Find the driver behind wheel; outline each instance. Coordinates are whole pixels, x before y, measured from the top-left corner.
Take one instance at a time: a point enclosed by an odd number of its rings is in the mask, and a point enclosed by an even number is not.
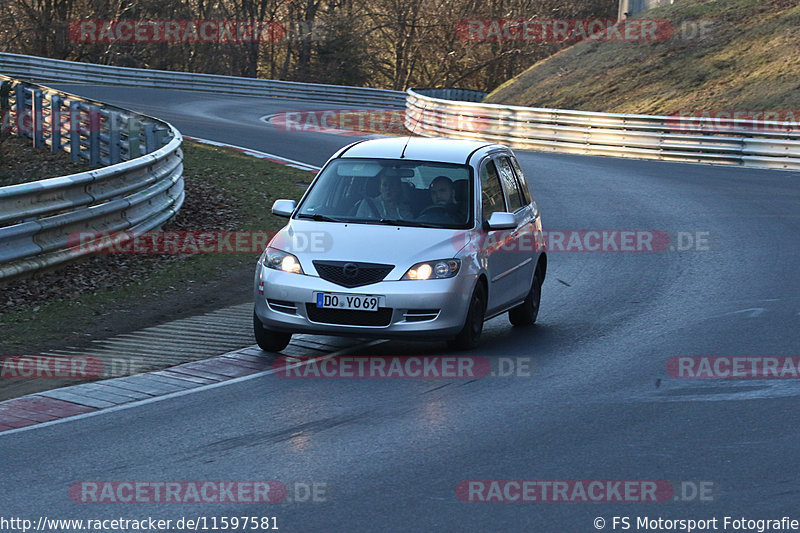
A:
[[[437,222],[444,222],[456,223],[460,221],[461,217],[461,210],[456,198],[456,193],[454,184],[450,178],[446,176],[437,176],[430,184],[429,189],[432,203],[428,208],[424,209],[420,215],[421,218],[435,218]]]
[[[452,206],[456,206],[455,189],[452,181],[447,176],[437,176],[431,183],[429,189],[430,190],[432,203],[435,205]]]

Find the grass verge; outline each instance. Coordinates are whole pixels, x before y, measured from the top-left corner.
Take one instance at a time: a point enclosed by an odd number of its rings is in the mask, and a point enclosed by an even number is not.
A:
[[[36,354],[53,347],[80,346],[93,340],[247,301],[252,295],[252,278],[258,253],[218,253],[182,255],[103,254],[50,272],[41,273],[32,278],[14,281],[0,288],[0,333],[1,355]],[[285,220],[272,216],[269,209],[276,198],[298,198],[313,177],[311,173],[256,159],[228,149],[188,142],[184,144],[187,199],[176,220],[164,229],[191,231],[218,230],[251,230],[276,231],[284,225]]]

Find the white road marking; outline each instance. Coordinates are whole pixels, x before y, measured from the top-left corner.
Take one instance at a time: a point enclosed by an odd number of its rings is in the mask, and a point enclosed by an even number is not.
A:
[[[184,136],[184,139],[210,145],[234,149],[248,155],[262,159],[266,159],[277,163],[307,171],[319,171],[321,167],[286,158],[281,156],[226,143],[219,142],[206,139]]]
[[[51,421],[5,431],[0,434],[0,439],[4,436],[69,422],[153,403],[241,382],[276,373],[275,368],[260,372],[235,378],[218,383],[203,385],[182,391],[178,391],[147,399],[127,403],[113,407],[103,408],[93,412],[85,413]],[[296,363],[298,368],[304,366],[312,361],[316,362],[345,354],[350,351],[387,342],[387,340],[374,340],[341,349],[324,356],[317,356],[306,361]],[[110,381],[109,386],[114,384]],[[242,350],[254,348],[250,347]]]
[[[731,315],[738,314],[746,314],[745,316],[748,318],[755,318],[765,313],[767,309],[758,307],[754,307],[725,313],[711,317],[712,318],[718,318]]]

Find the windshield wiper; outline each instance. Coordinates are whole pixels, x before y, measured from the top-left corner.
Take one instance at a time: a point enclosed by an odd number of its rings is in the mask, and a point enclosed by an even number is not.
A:
[[[301,214],[297,215],[297,218],[309,219],[317,221],[332,222],[336,222],[340,223],[345,222],[349,222],[346,220],[340,219],[323,215],[318,213],[316,214]]]
[[[426,223],[422,222],[402,220],[396,219],[381,219],[377,222],[380,224],[413,227],[417,227],[436,228],[440,227],[439,225]]]

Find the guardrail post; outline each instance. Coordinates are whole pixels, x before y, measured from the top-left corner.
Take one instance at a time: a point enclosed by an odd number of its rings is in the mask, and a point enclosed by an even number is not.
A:
[[[128,160],[130,160],[141,156],[140,143],[140,133],[141,125],[140,121],[132,117],[128,119],[127,139],[128,149]]]
[[[42,105],[43,103],[43,95],[41,90],[36,89],[32,91],[32,101],[31,105],[32,113],[32,131],[33,147],[42,147],[44,144],[44,136],[43,113]]]
[[[112,165],[120,162],[120,131],[119,124],[120,118],[119,113],[113,111],[108,114],[109,126],[109,160]]]
[[[151,123],[146,124],[144,129],[145,135],[145,152],[150,153],[157,150],[157,145],[155,132],[156,128],[155,124]]]
[[[0,75],[0,132],[4,132],[10,120],[14,132],[33,139],[35,146],[50,145],[51,151],[68,150],[74,161],[90,160],[94,167],[113,165],[101,172],[101,179],[94,170],[20,186],[0,187],[0,281],[49,268],[89,253],[90,249],[77,248],[71,237],[76,229],[105,228],[109,231],[123,230],[135,224],[138,231],[148,231],[162,226],[177,214],[185,199],[180,133],[164,122],[139,115],[131,111],[59,92],[47,87],[11,79]],[[141,157],[141,126],[149,123],[150,141],[158,156]],[[127,154],[132,161],[119,163]],[[164,148],[159,143],[170,141]]]
[[[3,81],[0,85],[0,137],[10,133],[11,123],[11,108],[9,94],[11,93],[13,85],[11,81]]]
[[[51,139],[51,152],[55,153],[61,150],[61,131],[62,115],[61,110],[62,100],[60,95],[52,94],[50,98],[50,117]]]
[[[79,108],[79,102],[72,101],[69,106],[69,141],[71,161],[75,162],[80,160],[81,156],[81,149],[80,126],[81,114]]]
[[[160,149],[164,144],[164,140],[167,130],[157,127],[155,129],[155,135],[156,145],[155,150]]]
[[[89,161],[91,166],[100,166],[100,112],[98,106],[90,106],[89,111]]]
[[[27,107],[26,89],[22,84],[18,84],[15,88],[15,118],[17,135],[21,137],[22,135],[29,136],[25,124],[27,115],[26,111]]]

